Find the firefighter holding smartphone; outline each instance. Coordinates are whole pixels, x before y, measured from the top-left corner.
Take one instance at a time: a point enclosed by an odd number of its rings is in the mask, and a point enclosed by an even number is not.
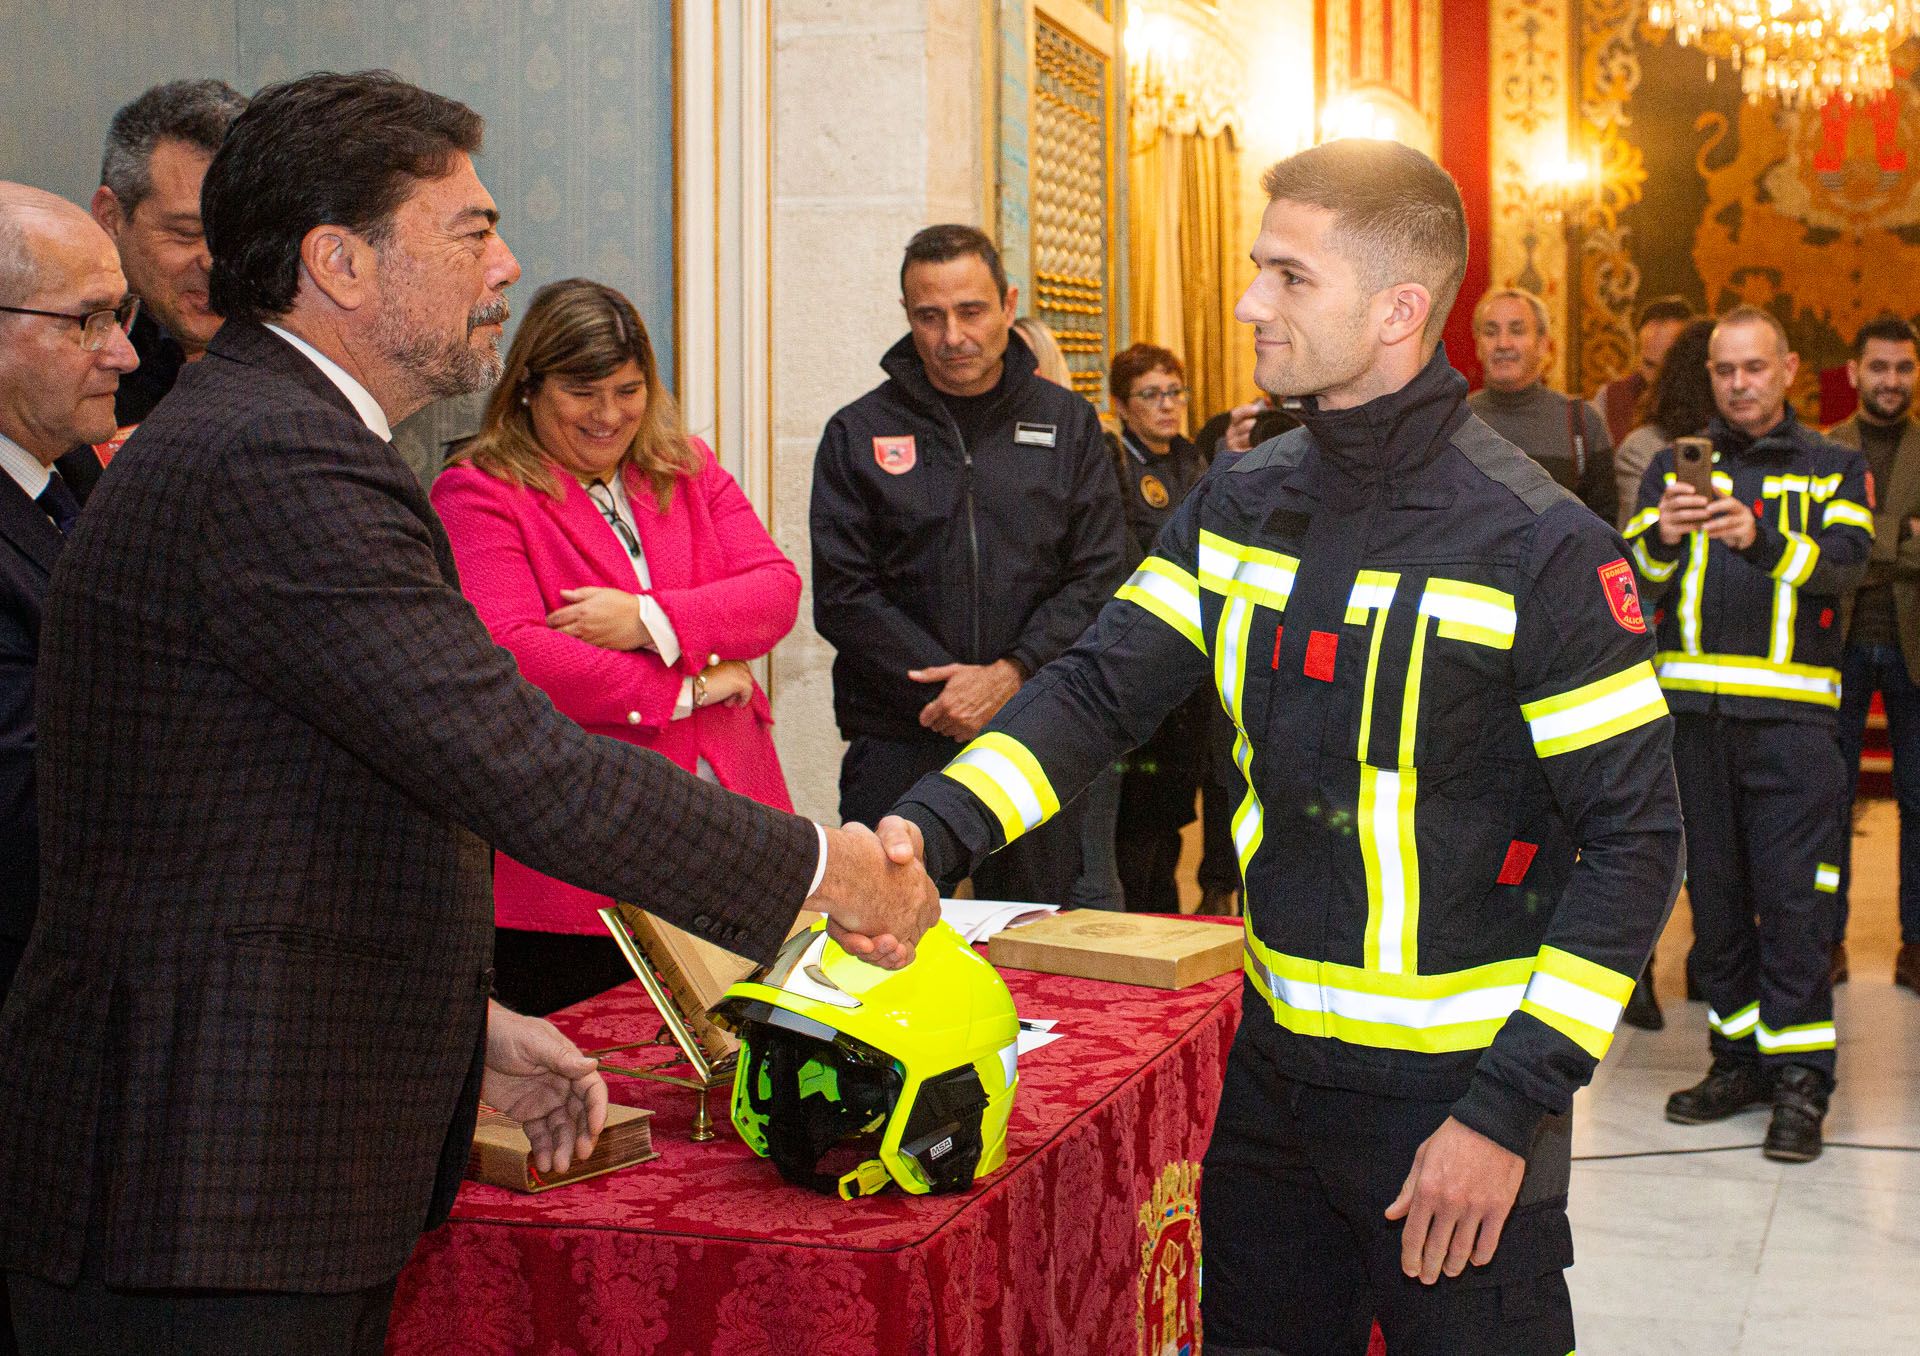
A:
[[[1657,624],[1656,672],[1675,719],[1674,760],[1682,800],[1699,980],[1709,1003],[1711,1069],[1702,1081],[1668,1099],[1667,1119],[1688,1125],[1718,1121],[1750,1107],[1772,1106],[1765,1155],[1793,1163],[1817,1157],[1834,1073],[1835,1029],[1828,963],[1837,898],[1840,816],[1849,777],[1836,738],[1842,640],[1838,609],[1866,566],[1873,530],[1864,459],[1802,424],[1785,399],[1799,365],[1780,322],[1767,311],[1743,306],[1720,318],[1709,344],[1709,367],[1717,411],[1703,439],[1685,439],[1656,455],[1641,484],[1640,507],[1625,532]]]

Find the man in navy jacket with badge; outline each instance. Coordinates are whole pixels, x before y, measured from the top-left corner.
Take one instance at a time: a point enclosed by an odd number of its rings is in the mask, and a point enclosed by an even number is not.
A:
[[[835,717],[850,745],[841,774],[841,819],[872,825],[923,775],[943,766],[1035,672],[1071,647],[1125,575],[1123,508],[1095,411],[1084,398],[1037,376],[1034,355],[1011,329],[1018,302],[992,241],[971,226],[937,225],[918,232],[906,249],[900,280],[910,331],[881,361],[888,380],[831,418],[817,453],[811,511],[815,624],[838,651],[833,669]],[[1067,807],[1048,827],[980,868],[974,880],[980,896],[1066,903],[1082,864],[1078,807]]]

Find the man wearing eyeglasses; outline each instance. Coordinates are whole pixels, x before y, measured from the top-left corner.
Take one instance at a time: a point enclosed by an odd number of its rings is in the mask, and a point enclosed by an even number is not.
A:
[[[80,209],[50,194],[18,184],[0,182],[0,470],[0,651],[0,1003],[4,1000],[32,922],[38,889],[38,841],[34,779],[34,684],[43,600],[66,535],[90,486],[87,444],[112,435],[115,392],[122,374],[134,370],[138,361],[123,329],[135,311],[111,241]]]

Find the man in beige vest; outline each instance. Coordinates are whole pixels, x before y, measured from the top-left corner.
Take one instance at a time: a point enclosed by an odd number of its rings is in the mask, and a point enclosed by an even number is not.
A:
[[[1862,450],[1870,470],[1876,536],[1866,575],[1842,611],[1846,638],[1839,726],[1848,769],[1858,768],[1870,700],[1877,690],[1882,696],[1891,744],[1893,783],[1900,810],[1899,901],[1901,940],[1893,981],[1920,994],[1920,428],[1910,416],[1920,352],[1914,331],[1903,319],[1885,315],[1861,327],[1847,371],[1860,400],[1858,412],[1829,431],[1830,439]],[[1846,978],[1845,936],[1850,878],[1851,832],[1842,835],[1839,914],[1832,952],[1835,981]]]

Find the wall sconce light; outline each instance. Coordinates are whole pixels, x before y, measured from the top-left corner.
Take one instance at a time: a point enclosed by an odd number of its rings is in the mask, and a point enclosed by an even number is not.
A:
[[[1324,141],[1346,138],[1363,138],[1396,141],[1432,155],[1436,149],[1432,130],[1416,108],[1394,91],[1380,86],[1351,91],[1328,102],[1321,110],[1319,118],[1320,139]]]
[[[1323,140],[1354,138],[1397,140],[1395,120],[1362,96],[1350,95],[1330,102],[1322,112],[1320,121]]]
[[[1544,224],[1576,226],[1596,201],[1599,179],[1597,170],[1590,160],[1569,159],[1536,162],[1529,177],[1530,182],[1526,192],[1532,203],[1534,216]]]

